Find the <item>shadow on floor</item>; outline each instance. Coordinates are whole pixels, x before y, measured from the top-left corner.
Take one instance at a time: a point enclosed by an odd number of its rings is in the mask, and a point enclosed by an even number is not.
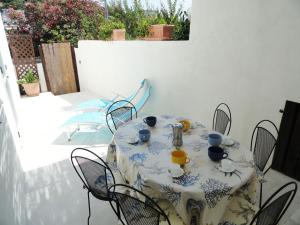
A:
[[[26,225],[30,225],[34,224],[39,225],[71,225],[81,225],[86,224],[88,214],[87,199],[87,194],[86,190],[82,189],[82,184],[74,170],[69,160],[63,160],[63,161],[25,173],[25,188],[26,220]],[[108,225],[113,224],[117,224],[117,220],[109,204],[96,199],[92,196],[91,201],[91,205],[92,213],[91,224],[103,224]]]

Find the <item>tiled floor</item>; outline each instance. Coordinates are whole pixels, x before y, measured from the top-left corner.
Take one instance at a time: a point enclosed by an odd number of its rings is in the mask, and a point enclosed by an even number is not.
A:
[[[23,225],[81,225],[86,223],[88,213],[86,191],[82,189],[82,185],[73,168],[69,159],[72,149],[79,146],[92,148],[99,156],[104,156],[111,137],[108,131],[92,133],[81,133],[75,136],[71,142],[68,142],[64,131],[60,126],[67,118],[74,114],[71,109],[75,105],[79,102],[95,97],[95,95],[84,93],[78,93],[60,96],[54,96],[50,93],[43,93],[41,96],[33,98],[23,98],[21,102],[22,112],[21,122],[22,147],[18,152],[21,164],[25,172],[24,187],[24,193],[25,197],[24,202],[26,209],[26,223]],[[117,221],[115,216],[107,203],[101,202],[92,197],[92,213],[91,224],[116,225]],[[281,174],[271,170],[266,177],[268,181],[264,186],[264,196],[266,198],[278,188],[291,179]],[[280,224],[284,225],[288,219],[300,206],[300,190],[294,201]]]

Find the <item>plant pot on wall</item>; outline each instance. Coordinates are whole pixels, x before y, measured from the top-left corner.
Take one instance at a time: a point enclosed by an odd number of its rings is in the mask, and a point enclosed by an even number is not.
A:
[[[35,82],[37,83],[30,83],[22,84],[23,87],[27,96],[38,96],[40,93],[40,89],[39,82]]]
[[[172,40],[172,37],[173,33],[174,25],[159,24],[157,25],[151,25],[149,28],[149,34],[148,38],[145,39],[149,40]]]
[[[112,35],[111,38],[113,41],[124,41],[125,39],[126,30],[124,29],[113,29]]]

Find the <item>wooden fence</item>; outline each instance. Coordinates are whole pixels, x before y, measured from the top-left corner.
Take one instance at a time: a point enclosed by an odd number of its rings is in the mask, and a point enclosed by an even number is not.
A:
[[[71,47],[70,43],[56,43],[52,44],[43,44],[40,48],[40,53],[43,65],[46,83],[47,87],[49,91],[56,95],[70,93],[79,91],[79,84],[77,76],[76,62],[75,61],[74,52]]]

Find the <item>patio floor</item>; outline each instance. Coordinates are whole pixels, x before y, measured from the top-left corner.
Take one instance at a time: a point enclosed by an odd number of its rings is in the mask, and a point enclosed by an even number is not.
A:
[[[76,114],[72,109],[80,102],[98,97],[98,96],[88,93],[82,92],[56,96],[49,92],[46,92],[37,97],[22,97],[20,107],[20,120],[21,148],[19,155],[22,167],[26,171],[52,164],[52,163],[66,159],[69,159],[71,150],[78,147],[92,146],[97,149],[106,151],[107,145],[110,141],[112,136],[108,129],[103,129],[98,132],[82,132],[75,134],[71,141],[69,142],[64,128],[61,126],[67,119]]]
[[[86,221],[88,213],[86,191],[82,189],[82,185],[74,171],[69,159],[71,151],[76,147],[87,147],[91,149],[101,156],[105,157],[107,146],[112,137],[108,130],[103,130],[99,132],[87,133],[79,133],[74,136],[71,142],[67,142],[67,137],[60,125],[68,118],[75,113],[71,110],[74,105],[85,100],[97,97],[96,95],[89,93],[76,93],[58,96],[55,96],[50,93],[43,93],[38,97],[29,98],[24,96],[21,100],[20,126],[21,140],[21,147],[18,151],[19,158],[23,169],[25,173],[24,185],[24,199],[26,210],[25,217],[27,225],[37,224],[38,225],[54,225],[58,224],[79,225],[86,224]],[[106,225],[117,224],[116,218],[108,204],[92,198],[92,215],[91,224],[101,224]],[[291,180],[291,179],[281,174],[271,170],[267,177],[268,182],[264,186],[266,196],[268,196],[285,183]],[[284,225],[287,219],[300,207],[300,190],[294,201],[280,224]]]
[[[67,136],[61,126],[68,118],[74,114],[72,111],[73,106],[88,99],[99,97],[90,93],[77,93],[55,96],[51,93],[46,93],[42,93],[37,97],[22,97],[20,105],[20,121],[21,147],[18,151],[18,156],[25,174],[24,185],[23,184],[24,192],[25,215],[26,225],[38,224],[43,225],[66,224],[79,225],[86,224],[87,214],[88,216],[86,191],[82,189],[82,184],[76,175],[69,159],[71,151],[77,147],[88,147],[101,156],[105,157],[108,143],[111,141],[112,136],[108,130],[104,130],[92,133],[84,132],[76,134],[70,142],[67,141]],[[100,220],[102,225],[118,224],[109,205],[92,198],[91,202],[92,210],[91,224],[96,224]]]

